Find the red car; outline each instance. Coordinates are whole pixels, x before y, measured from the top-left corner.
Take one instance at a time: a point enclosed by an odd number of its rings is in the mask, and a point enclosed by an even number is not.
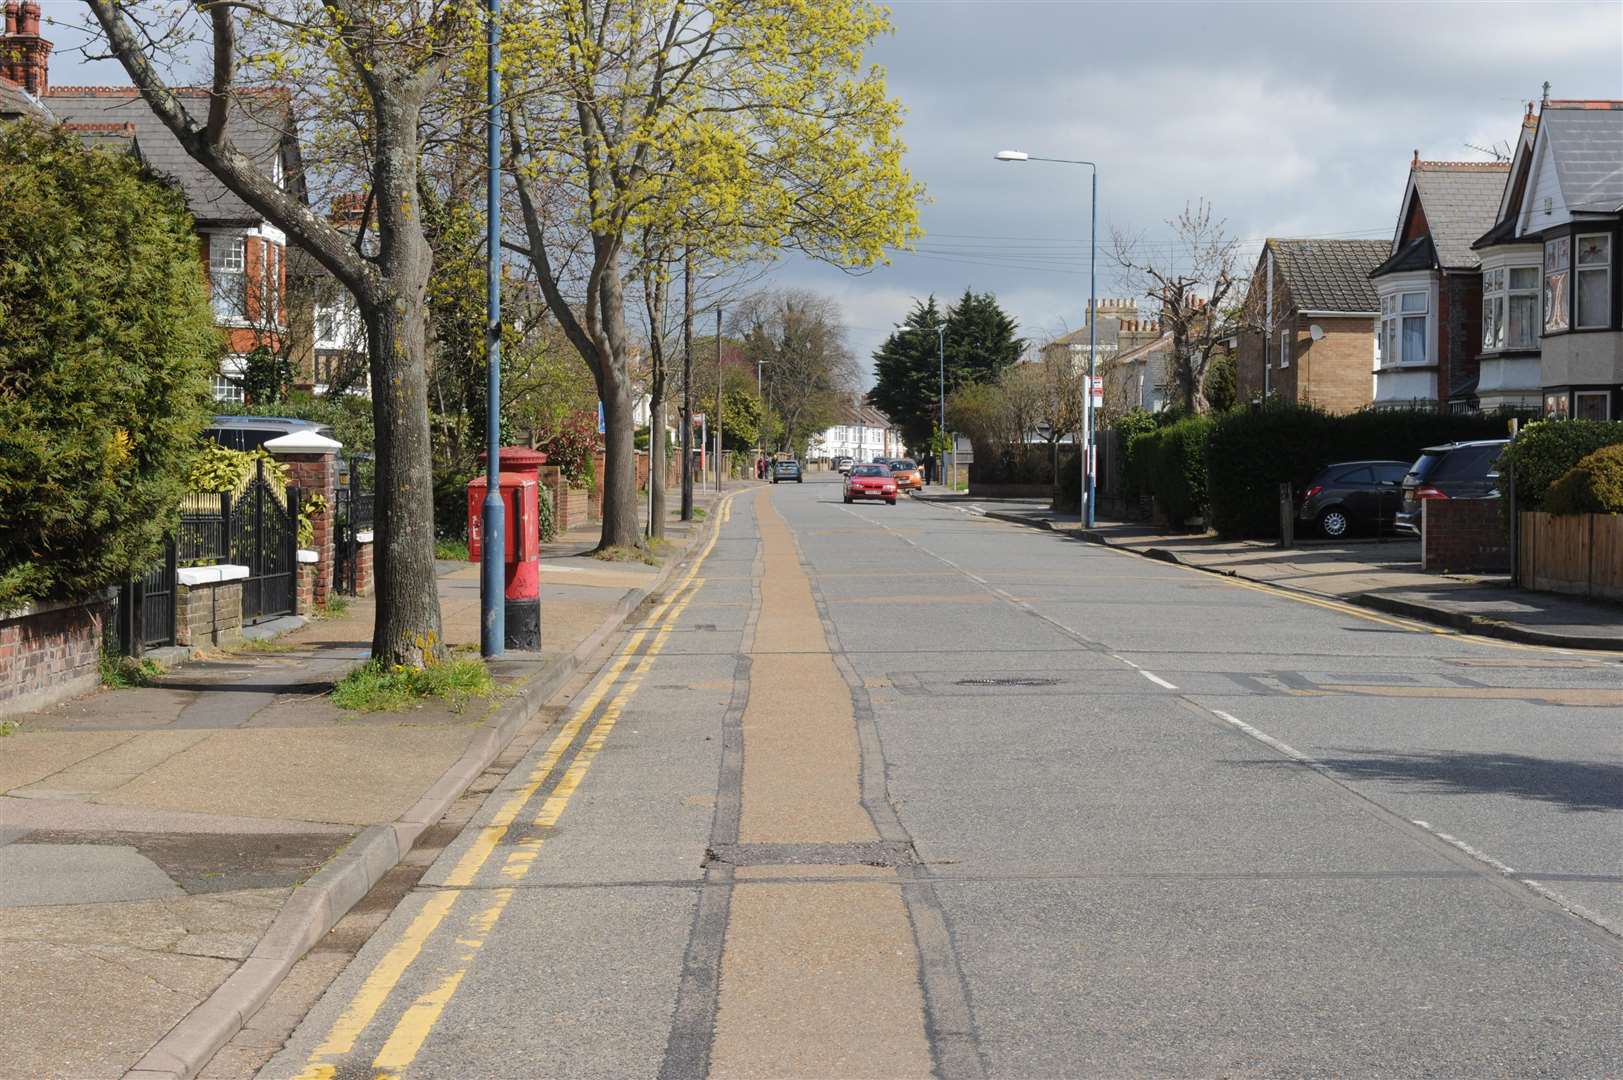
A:
[[[896,505],[898,489],[896,481],[886,466],[877,464],[855,465],[844,480],[844,502],[848,504],[862,498],[882,499],[889,505]]]

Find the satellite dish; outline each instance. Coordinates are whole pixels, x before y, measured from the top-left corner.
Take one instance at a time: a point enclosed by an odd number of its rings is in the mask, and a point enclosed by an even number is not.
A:
[[[1325,336],[1325,332],[1321,326],[1317,324],[1310,324],[1310,336],[1313,341],[1321,341]]]

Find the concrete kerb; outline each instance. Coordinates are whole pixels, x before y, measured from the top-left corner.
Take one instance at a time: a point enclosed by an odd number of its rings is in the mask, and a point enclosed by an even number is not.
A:
[[[524,686],[500,709],[493,722],[405,813],[394,821],[365,829],[289,898],[246,961],[206,999],[185,1016],[124,1074],[124,1080],[190,1080],[256,1014],[298,961],[389,871],[399,864],[425,830],[440,818],[540,709],[639,608],[648,597],[658,594],[671,577],[697,557],[710,530],[720,528],[721,513],[707,513],[705,527],[681,558],[665,564],[646,589],[629,588],[607,618],[568,655],[557,660]],[[715,501],[713,511],[741,492],[736,490]]]

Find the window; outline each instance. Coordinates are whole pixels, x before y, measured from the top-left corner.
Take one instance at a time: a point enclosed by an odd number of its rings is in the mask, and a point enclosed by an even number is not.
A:
[[[1574,393],[1574,404],[1573,415],[1578,419],[1602,421],[1610,420],[1610,391],[1580,391]]]
[[[1545,395],[1544,401],[1543,414],[1548,419],[1565,419],[1568,415],[1568,396],[1564,393],[1554,393]]]
[[[215,317],[221,319],[238,319],[246,317],[246,284],[244,238],[237,234],[209,234],[209,271],[211,296]]]
[[[1282,333],[1280,340],[1279,365],[1281,369],[1289,367],[1290,363],[1294,334],[1290,333]]]
[[[1369,467],[1363,467],[1351,470],[1340,475],[1336,479],[1336,483],[1347,484],[1369,484],[1374,482],[1373,470]]]
[[[243,388],[240,381],[222,372],[217,372],[212,377],[212,395],[215,401],[224,402],[240,403],[245,400]]]
[[[1610,235],[1600,234],[1577,237],[1577,250],[1575,280],[1576,317],[1574,325],[1579,328],[1606,328],[1610,322]]]
[[[1382,364],[1423,364],[1428,362],[1429,291],[1415,291],[1387,295],[1382,298],[1382,316],[1379,343]]]
[[[1570,237],[1563,237],[1546,241],[1544,248],[1544,333],[1549,334],[1565,331],[1569,328],[1568,307],[1568,278],[1570,267]]]
[[[1483,278],[1482,351],[1491,352],[1506,349],[1526,349],[1536,347],[1535,326],[1538,301],[1538,271],[1536,267],[1500,267],[1484,271]]]

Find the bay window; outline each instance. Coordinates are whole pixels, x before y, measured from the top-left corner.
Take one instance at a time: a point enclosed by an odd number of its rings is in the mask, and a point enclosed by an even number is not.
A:
[[[1389,294],[1381,298],[1382,311],[1379,341],[1383,365],[1402,364],[1424,364],[1429,361],[1428,348],[1429,291],[1422,290]]]
[[[1546,241],[1544,247],[1544,292],[1543,297],[1544,333],[1549,334],[1564,331],[1569,328],[1568,303],[1568,280],[1570,269],[1571,237],[1561,237]]]
[[[1483,274],[1482,352],[1489,352],[1510,349],[1530,349],[1536,347],[1536,330],[1538,306],[1538,268],[1525,266],[1488,268]]]
[[[1574,288],[1576,307],[1574,325],[1578,328],[1607,328],[1610,323],[1610,272],[1611,236],[1604,234],[1578,236]]]

